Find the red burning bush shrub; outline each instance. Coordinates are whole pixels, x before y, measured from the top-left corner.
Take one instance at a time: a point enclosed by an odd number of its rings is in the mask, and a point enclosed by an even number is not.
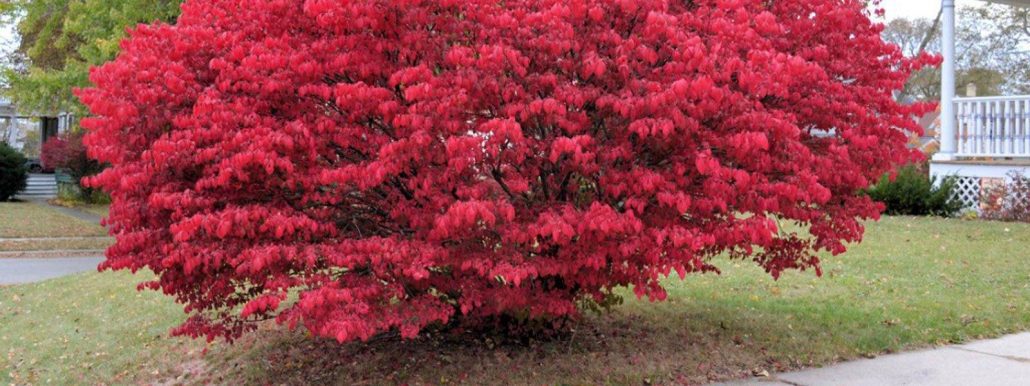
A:
[[[68,141],[62,136],[54,136],[43,143],[40,152],[40,160],[44,169],[53,170],[57,168],[57,165],[63,165],[69,157],[68,150]],[[82,147],[83,153],[85,153],[85,147]]]
[[[70,176],[78,183],[83,178],[95,175],[104,169],[102,165],[88,156],[86,147],[83,142],[83,132],[68,132],[51,138],[44,143],[41,150],[41,161],[46,169],[59,169]],[[82,198],[93,198],[93,190],[88,186],[82,186]]]
[[[668,275],[715,271],[707,260],[722,253],[754,261],[775,276],[788,269],[818,268],[817,250],[843,253],[845,242],[861,240],[861,219],[876,217],[882,208],[857,193],[897,164],[916,158],[902,130],[919,131],[909,115],[925,112],[927,106],[899,106],[890,95],[931,58],[908,59],[881,40],[861,0],[557,1],[461,1],[197,0],[187,2],[177,25],[142,26],[130,35],[119,58],[91,73],[96,87],[78,93],[96,116],[83,122],[92,155],[113,166],[91,181],[114,196],[109,225],[117,238],[104,269],[152,269],[160,279],[145,286],[175,296],[192,316],[176,333],[232,339],[267,317],[342,341],[362,339],[393,329],[410,338],[430,324],[483,322],[505,316],[535,320],[576,316],[583,302],[603,302],[617,286],[632,286],[637,295],[661,301],[666,295],[659,281]],[[774,218],[797,222],[810,229],[810,237],[779,228]]]

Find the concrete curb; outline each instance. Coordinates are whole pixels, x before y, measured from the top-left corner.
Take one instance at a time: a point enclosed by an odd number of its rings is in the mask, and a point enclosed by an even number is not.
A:
[[[51,250],[49,251],[10,251],[0,252],[0,259],[37,259],[60,258],[93,257],[105,255],[105,250]]]
[[[58,241],[79,241],[102,240],[114,240],[114,237],[110,236],[90,236],[86,237],[36,237],[14,238],[0,238],[0,242],[25,242]]]

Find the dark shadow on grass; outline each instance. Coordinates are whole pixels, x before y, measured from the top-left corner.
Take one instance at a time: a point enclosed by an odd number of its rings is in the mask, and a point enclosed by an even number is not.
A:
[[[706,313],[701,307],[669,303],[638,306],[656,311],[643,316],[630,309],[619,309],[610,314],[588,316],[557,337],[539,338],[531,337],[519,343],[476,333],[430,333],[412,341],[393,337],[378,339],[368,343],[339,344],[335,341],[311,337],[300,331],[290,331],[268,324],[231,347],[215,348],[206,359],[210,368],[225,372],[206,374],[212,382],[239,380],[249,383],[276,384],[424,384],[454,383],[477,384],[555,384],[562,383],[589,384],[695,384],[746,377],[764,370],[771,372],[790,370],[820,363],[787,356],[779,346],[791,335],[805,341],[807,330],[788,327],[788,323],[803,325],[806,321],[773,314],[753,321],[745,317],[750,312],[747,308],[720,307],[715,314]],[[831,362],[835,357],[831,354],[822,360]]]

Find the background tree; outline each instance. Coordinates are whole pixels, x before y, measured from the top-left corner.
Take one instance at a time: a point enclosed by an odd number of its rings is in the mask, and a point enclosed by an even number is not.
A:
[[[119,49],[119,42],[125,35],[125,28],[156,21],[173,21],[179,12],[179,0],[16,0],[0,10],[3,14],[2,20],[16,23],[20,42],[15,54],[21,61],[10,65],[3,73],[3,82],[9,86],[8,95],[23,110],[44,112],[65,111],[82,114],[86,111],[72,94],[74,88],[88,86],[88,68],[114,59]]]
[[[1030,94],[1030,65],[1026,65],[1030,62],[1030,14],[1030,8],[1022,7],[1007,7],[1009,8],[996,9],[986,12],[983,16],[1003,28],[1000,33],[1011,35],[1020,42],[1019,48],[1014,53],[1015,57],[1011,58],[1010,62],[1015,66],[1009,70],[1018,81],[1012,85],[1010,92],[1023,95]]]
[[[91,154],[113,166],[89,181],[113,195],[108,227],[117,237],[103,268],[154,271],[158,279],[145,286],[175,296],[192,315],[176,334],[234,338],[267,318],[341,341],[363,340],[392,330],[409,339],[430,325],[517,323],[533,320],[554,323],[578,316],[581,308],[610,302],[619,287],[632,287],[637,296],[663,300],[665,276],[715,271],[711,259],[723,255],[754,262],[775,277],[790,269],[819,269],[818,251],[839,254],[863,236],[862,220],[878,216],[883,207],[859,193],[887,171],[920,155],[906,147],[909,132],[921,131],[911,117],[927,112],[928,104],[901,105],[892,98],[914,70],[932,62],[928,55],[911,59],[883,41],[863,2],[847,0],[624,1],[620,0],[464,0],[346,1],[190,0],[177,24],[144,26],[132,33],[119,57],[90,74],[95,86],[79,94],[94,116],[83,121]]]
[[[0,36],[0,71],[5,71],[11,69],[24,69],[24,57],[16,49],[20,40],[17,36],[16,26],[20,13],[14,3],[6,1],[0,3]],[[6,89],[6,85],[2,76],[0,76],[0,89]]]
[[[1030,73],[1026,64],[1030,62],[1030,34],[1026,33],[1026,9],[996,5],[976,7],[962,7],[958,10],[956,36],[957,53],[956,93],[964,95],[967,84],[976,84],[979,95],[1030,94]],[[941,52],[941,31],[938,20],[898,18],[889,22],[883,33],[884,39],[899,45],[907,55],[913,55],[921,51]],[[923,100],[940,100],[940,68],[927,68],[913,75],[899,97]]]

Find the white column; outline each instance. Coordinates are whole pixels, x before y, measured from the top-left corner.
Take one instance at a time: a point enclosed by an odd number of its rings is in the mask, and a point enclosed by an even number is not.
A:
[[[955,0],[942,0],[943,13],[942,18],[942,30],[943,34],[942,45],[943,62],[942,66],[941,101],[941,144],[940,151],[934,156],[934,160],[944,161],[954,160],[957,149],[956,136],[956,117],[954,100],[955,96],[955,61]]]
[[[8,116],[8,129],[11,134],[10,145],[14,147],[16,143],[21,144],[21,138],[19,137],[20,131],[17,126],[17,117],[15,112],[15,116]]]

